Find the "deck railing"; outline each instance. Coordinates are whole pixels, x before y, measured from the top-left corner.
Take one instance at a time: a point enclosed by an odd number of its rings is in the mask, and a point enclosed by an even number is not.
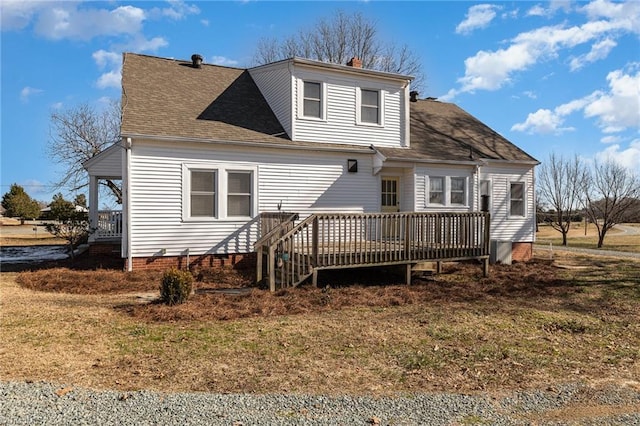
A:
[[[272,239],[264,248],[268,260],[267,269],[270,288],[274,291],[277,279],[282,287],[294,286],[313,274],[315,282],[317,270],[393,264],[413,264],[424,261],[457,260],[478,258],[485,259],[489,257],[489,215],[485,213],[435,213],[407,212],[395,213],[351,214],[347,213],[313,214],[295,226],[289,225],[287,229],[280,229],[280,237]],[[260,264],[259,279],[263,275]]]
[[[122,237],[122,211],[108,210],[99,210],[97,216],[97,221],[95,233],[96,239],[116,239]]]

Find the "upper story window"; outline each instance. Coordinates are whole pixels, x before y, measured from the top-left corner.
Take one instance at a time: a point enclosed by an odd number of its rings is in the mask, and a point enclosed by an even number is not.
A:
[[[444,204],[444,177],[429,177],[429,204]]]
[[[361,122],[368,123],[380,124],[380,105],[379,92],[372,90],[367,90],[363,89],[361,92]]]
[[[450,203],[453,205],[466,205],[466,193],[465,189],[466,185],[466,178],[462,177],[450,177]]]
[[[322,103],[323,102],[322,95],[322,83],[316,82],[304,81],[303,92],[303,116],[321,119],[323,110]]]
[[[510,214],[512,216],[525,216],[525,184],[522,182],[510,182]]]
[[[380,126],[384,125],[383,121],[384,101],[383,93],[381,90],[367,89],[358,89],[356,99],[357,103],[356,110],[356,120],[357,124],[370,125],[376,125]]]

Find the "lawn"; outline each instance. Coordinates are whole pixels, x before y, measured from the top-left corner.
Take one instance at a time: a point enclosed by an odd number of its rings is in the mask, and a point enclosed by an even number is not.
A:
[[[621,229],[615,227],[607,232],[602,249],[613,251],[623,251],[640,253],[640,224],[624,224],[623,226],[636,230],[637,234],[624,233]],[[588,224],[586,236],[585,233],[584,223],[573,223],[569,232],[567,242],[569,247],[597,249],[598,235],[596,227],[592,224]],[[562,243],[562,236],[560,232],[555,230],[550,226],[540,224],[539,230],[536,234],[536,242],[540,244],[547,244],[551,243],[555,246],[560,246]]]
[[[168,307],[154,302],[159,281],[157,273],[126,273],[112,270],[74,271],[63,268],[0,275],[0,341],[1,380],[45,380],[99,388],[231,392],[393,395],[391,394],[436,391],[453,392],[500,391],[549,387],[560,382],[582,382],[594,385],[640,385],[640,262],[610,258],[566,255],[551,262],[545,260],[492,267],[488,278],[483,278],[478,264],[447,264],[443,275],[417,277],[410,286],[402,285],[403,275],[364,270],[351,274],[320,274],[324,288],[307,287],[274,293],[250,288],[240,296],[217,293],[218,287],[247,285],[251,279],[228,271],[200,275],[197,294],[184,305]]]

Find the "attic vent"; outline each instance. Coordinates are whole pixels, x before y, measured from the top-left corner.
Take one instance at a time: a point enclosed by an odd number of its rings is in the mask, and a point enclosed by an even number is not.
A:
[[[191,57],[192,62],[192,66],[195,68],[201,68],[203,60],[203,58],[201,55],[197,54],[193,54]]]
[[[356,68],[362,68],[362,61],[357,57],[353,57],[347,62],[347,66],[348,66]]]
[[[417,91],[412,91],[408,94],[410,94],[410,101],[413,102],[417,102],[418,99],[417,98],[419,94],[419,92]]]

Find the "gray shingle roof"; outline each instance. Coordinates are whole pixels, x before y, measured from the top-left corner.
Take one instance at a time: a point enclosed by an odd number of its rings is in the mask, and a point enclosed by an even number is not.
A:
[[[264,98],[247,70],[205,64],[200,68],[191,67],[191,62],[136,54],[125,53],[123,64],[123,109],[122,136],[144,135],[158,137],[261,143],[289,146],[368,149],[364,146],[342,145],[291,141]],[[466,161],[483,158],[516,161],[536,161],[532,157],[460,108],[452,104],[429,100],[411,101],[411,147],[407,149],[379,148],[380,152],[390,159],[438,161]]]

